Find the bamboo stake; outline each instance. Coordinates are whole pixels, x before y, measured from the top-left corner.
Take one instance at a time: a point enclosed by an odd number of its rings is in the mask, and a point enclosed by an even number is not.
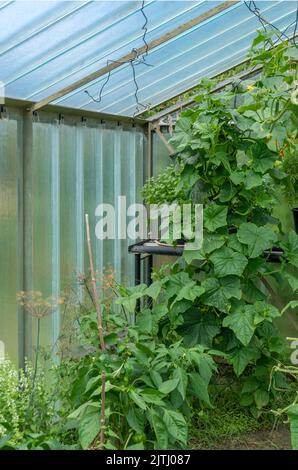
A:
[[[91,242],[90,234],[89,215],[85,213],[86,230],[87,240],[89,259],[91,279],[93,294],[95,306],[97,314],[97,319],[99,334],[99,338],[100,348],[103,352],[105,350],[105,346],[103,333],[102,318],[102,313],[97,290],[95,273],[93,260]]]
[[[94,266],[91,243],[90,231],[89,218],[88,214],[85,214],[86,230],[87,240],[89,259],[91,278],[92,287],[94,300],[97,316],[98,329],[99,337],[99,347],[101,351],[105,351],[105,346],[103,330],[102,317],[102,312],[101,308],[98,294],[97,290],[95,273]],[[101,387],[101,414],[100,425],[101,423],[100,432],[100,444],[102,448],[105,440],[105,399],[106,379],[106,375],[104,370],[101,375],[102,384]]]

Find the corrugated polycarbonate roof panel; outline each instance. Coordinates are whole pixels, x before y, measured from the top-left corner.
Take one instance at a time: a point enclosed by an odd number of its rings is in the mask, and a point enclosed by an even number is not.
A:
[[[144,17],[140,9],[142,1],[0,1],[0,79],[5,85],[6,97],[38,101],[107,65],[107,61],[117,61],[133,49],[143,46],[143,33]],[[257,19],[247,8],[243,2],[238,2],[173,39],[149,51],[146,61],[147,65],[140,63],[133,68],[130,64],[122,65],[111,73],[109,81],[105,75],[57,100],[53,104],[107,113],[131,116],[137,111],[135,94],[136,86],[133,76],[134,71],[138,89],[138,99],[141,104],[154,106],[196,85],[201,77],[210,77],[235,65],[245,59],[248,48],[260,24]],[[147,0],[143,10],[148,20],[146,39],[148,43],[224,2],[218,1],[159,1]],[[297,5],[297,1],[255,1],[266,19],[282,30],[292,24],[287,30],[287,36],[293,34]],[[97,98],[105,82],[101,103],[95,102],[85,93],[86,89],[92,97]]]

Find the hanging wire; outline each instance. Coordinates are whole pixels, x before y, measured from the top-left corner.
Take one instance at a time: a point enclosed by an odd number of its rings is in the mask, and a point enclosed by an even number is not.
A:
[[[257,6],[255,1],[244,1],[244,3],[249,10],[251,12],[257,17],[264,30],[264,31],[268,32],[268,27],[272,28],[277,31],[276,36],[277,34],[278,39],[271,44],[269,49],[273,47],[278,41],[282,41],[283,36],[289,43],[292,39],[296,47],[295,37],[297,32],[298,24],[298,3],[297,1],[296,19],[292,22],[281,32],[276,26],[271,23],[261,15],[260,10]],[[285,33],[290,27],[294,25],[295,24],[294,32],[292,38],[288,37]],[[234,86],[235,88],[246,78],[240,78]],[[258,64],[256,64],[250,71],[250,73],[253,73]],[[234,106],[235,108],[235,101]]]
[[[257,17],[263,28],[266,33],[267,31],[267,27],[271,27],[279,33],[275,35],[279,38],[275,41],[274,41],[270,48],[272,48],[279,40],[282,41],[282,37],[286,38],[289,41],[291,41],[291,38],[285,34],[288,29],[295,24],[294,32],[292,39],[297,48],[297,45],[295,41],[298,27],[298,1],[297,4],[296,15],[296,19],[287,26],[284,31],[280,31],[276,26],[272,24],[261,15],[260,10],[256,5],[255,1],[244,1],[244,3],[249,10],[251,12]],[[245,76],[241,78],[239,78],[232,83],[232,89],[235,93],[233,103],[233,108],[235,109],[237,105],[237,90],[241,82],[245,80]],[[257,64],[251,68],[250,73],[251,75],[259,64]]]
[[[294,27],[293,40],[294,44],[297,48],[296,38],[298,26],[298,1],[297,3],[296,14],[295,29]]]
[[[139,101],[139,87],[136,74],[136,68],[138,65],[153,66],[146,61],[149,51],[149,47],[147,42],[148,22],[148,18],[145,13],[144,9],[145,5],[145,0],[143,0],[140,11],[144,18],[144,23],[141,29],[143,32],[142,40],[145,46],[145,50],[141,55],[134,47],[131,52],[134,53],[133,59],[123,62],[112,60],[107,60],[107,67],[112,64],[122,65],[129,64],[132,71],[132,78],[134,86],[134,96],[136,104],[136,108],[134,113],[133,118],[139,113],[151,108],[151,103],[145,104]],[[292,41],[297,48],[296,38],[298,27],[298,3],[297,1],[296,19],[281,32],[275,25],[271,23],[261,14],[260,10],[255,1],[244,1],[244,3],[250,12],[256,16],[265,32],[269,29],[274,29],[277,39],[273,44],[274,45],[279,41],[285,39],[288,41]],[[112,70],[109,70],[107,76],[98,93],[98,98],[95,98],[87,89],[85,92],[93,102],[100,103],[102,100],[104,90],[110,80]],[[295,24],[293,37],[291,39],[286,33],[286,31]],[[252,68],[251,72],[252,72],[257,65]],[[241,78],[238,84],[243,80]]]
[[[142,40],[145,46],[145,52],[142,56],[143,61],[145,61],[145,59],[148,55],[148,51],[149,47],[146,38],[148,31],[147,24],[148,26],[148,18],[145,13],[144,11],[145,1],[142,1],[142,5],[140,10],[144,18],[145,24],[142,26],[143,34]]]
[[[255,2],[256,1],[248,1],[250,2],[245,1],[244,3],[249,10],[251,12],[256,16],[262,26],[265,32],[266,30],[267,32],[267,27],[274,29],[277,37],[280,40],[282,40],[283,36],[286,40],[290,40],[290,38],[283,32],[278,29],[274,24],[270,23],[267,19],[263,17],[260,11]]]
[[[136,75],[136,66],[140,65],[151,66],[153,65],[147,63],[146,60],[149,52],[149,48],[147,40],[148,27],[147,29],[148,22],[148,18],[145,13],[144,9],[145,5],[145,0],[143,0],[141,6],[140,11],[144,18],[144,23],[142,27],[143,34],[142,39],[145,47],[145,51],[140,55],[137,49],[133,48],[131,52],[134,53],[134,58],[130,60],[125,62],[116,61],[112,60],[107,60],[107,67],[112,64],[122,65],[129,64],[132,70],[132,77],[135,91],[134,96],[136,104],[136,109],[133,118],[135,118],[135,115],[142,111],[148,110],[150,108],[150,104],[144,104],[139,101],[138,92],[139,94],[139,87]],[[104,82],[101,87],[97,99],[86,89],[85,92],[91,100],[97,103],[101,103],[103,96],[103,92],[106,86],[109,82],[111,77],[111,70],[109,70],[108,74]]]
[[[264,30],[267,32],[269,28],[274,30],[277,37],[278,38],[273,44],[284,39],[290,42],[292,40],[297,48],[295,37],[297,32],[298,18],[298,3],[297,1],[296,19],[284,29],[284,31],[279,30],[275,25],[270,22],[261,14],[260,9],[257,5],[255,1],[244,1],[244,3],[250,12],[256,16]],[[295,23],[294,35],[293,33],[293,38],[290,38],[286,33],[287,30]]]
[[[261,16],[259,8],[256,5],[254,1],[248,1],[250,2],[244,1],[244,3],[249,10],[251,12],[257,17],[262,26],[265,31],[267,31],[266,25],[267,23]]]

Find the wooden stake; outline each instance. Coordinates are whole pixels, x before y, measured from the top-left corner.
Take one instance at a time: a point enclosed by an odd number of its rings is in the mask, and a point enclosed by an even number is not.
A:
[[[89,219],[88,214],[85,214],[86,230],[87,240],[89,259],[93,296],[97,314],[97,319],[99,338],[99,346],[101,351],[105,351],[105,346],[103,330],[102,317],[102,312],[97,289],[93,258],[92,252],[90,232]],[[106,376],[105,371],[102,371],[101,378],[102,383],[101,388],[101,400],[100,439],[100,443],[102,449],[105,441],[105,398],[106,380]]]
[[[93,260],[91,242],[90,233],[89,218],[88,214],[85,214],[86,230],[87,240],[89,259],[91,279],[93,294],[97,315],[97,319],[99,334],[99,338],[100,348],[103,352],[105,350],[105,346],[103,333],[102,318],[102,313],[97,290],[95,273]]]

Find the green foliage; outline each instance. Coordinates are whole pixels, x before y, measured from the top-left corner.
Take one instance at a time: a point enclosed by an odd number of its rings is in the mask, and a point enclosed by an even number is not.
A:
[[[48,429],[52,427],[55,420],[56,414],[54,402],[51,398],[51,393],[44,374],[39,371],[33,384],[34,371],[30,363],[26,363],[25,370],[18,370],[7,358],[0,366],[0,431],[1,445],[6,447],[13,446],[18,446],[26,440],[31,441],[42,435],[45,441],[45,435],[48,436]]]
[[[211,81],[201,83],[206,92],[197,96],[198,106],[184,111],[177,123],[171,143],[177,150],[173,160],[180,172],[178,188],[183,188],[186,198],[194,201],[194,187],[200,187],[200,202],[204,204],[204,240],[202,249],[194,252],[185,250],[182,261],[176,262],[170,274],[160,276],[150,289],[155,292],[155,299],[167,306],[167,314],[163,319],[162,333],[164,337],[175,337],[176,333],[182,334],[186,345],[202,344],[221,351],[243,382],[241,401],[244,406],[249,406],[255,415],[268,406],[274,397],[274,391],[268,392],[271,368],[284,352],[284,345],[272,321],[283,313],[273,306],[271,300],[272,290],[270,281],[277,275],[281,279],[288,279],[289,284],[295,292],[297,280],[296,276],[286,272],[287,263],[298,268],[298,236],[292,231],[286,235],[281,232],[279,221],[271,215],[274,207],[278,202],[276,187],[280,185],[285,188],[289,185],[290,176],[281,167],[284,154],[297,155],[296,141],[298,116],[297,105],[291,100],[297,77],[297,65],[293,46],[283,43],[268,51],[272,38],[261,32],[253,44],[250,54],[252,66],[262,63],[264,69],[253,84],[238,83],[221,93],[210,94]],[[277,243],[285,251],[281,262],[271,274],[263,252],[270,252]],[[246,391],[253,383],[253,393]]]
[[[142,195],[146,204],[155,204],[159,206],[163,204],[170,204],[174,202],[183,202],[185,198],[184,192],[178,187],[180,180],[180,175],[179,168],[177,168],[173,165],[170,165],[160,174],[148,180],[144,186],[142,190]]]
[[[277,238],[276,233],[275,233],[267,227],[259,227],[252,223],[243,223],[240,227],[238,232],[237,237],[240,243],[247,245],[248,254],[251,258],[255,258],[262,255],[263,251],[272,247],[272,243],[276,242]]]
[[[288,421],[290,425],[291,438],[292,450],[298,450],[298,388],[297,389],[298,381],[298,367],[294,366],[285,366],[281,364],[276,365],[272,370],[270,386],[274,389],[280,386],[280,381],[280,377],[284,378],[290,376],[294,382],[294,388],[295,396],[292,402],[288,406],[272,411],[277,417],[285,415],[288,417]],[[286,386],[283,390],[287,391]]]
[[[287,411],[288,419],[289,417],[291,436],[291,441],[293,450],[298,450],[298,405],[294,403]]]
[[[297,204],[297,196],[298,174],[298,154],[297,149],[295,153],[286,152],[282,160],[282,168],[284,172],[288,175],[288,184],[285,190],[285,194],[290,204],[295,205]],[[296,146],[297,148],[297,143]]]
[[[149,110],[142,113],[141,117],[146,119],[165,109],[169,108],[171,106],[176,104],[196,97],[198,92],[202,91],[202,80],[200,83],[190,90],[157,106]],[[246,62],[245,62],[229,70],[217,75],[210,82],[215,84],[219,81],[222,81],[234,76],[239,73],[246,70],[248,66]]]
[[[193,396],[197,397],[203,406],[212,406],[209,398],[208,387],[212,375],[216,368],[215,363],[205,347],[198,345],[189,348],[184,346],[178,337],[173,341],[162,340],[158,335],[166,311],[162,311],[158,304],[152,310],[144,308],[137,318],[136,325],[128,327],[124,315],[113,312],[109,313],[108,336],[113,338],[105,352],[95,352],[77,361],[70,360],[63,366],[68,377],[70,392],[69,396],[71,412],[68,417],[66,428],[76,430],[81,447],[85,450],[92,445],[96,447],[96,438],[100,430],[101,377],[104,370],[106,378],[105,412],[106,420],[105,433],[107,437],[105,445],[107,449],[120,449],[153,448],[157,449],[186,448],[188,444],[189,417],[193,406]],[[128,293],[117,300],[125,310],[131,308],[127,299],[134,298],[135,292],[140,292],[140,287],[130,289]],[[153,288],[147,291],[154,295]],[[189,296],[187,291],[184,296]]]
[[[165,204],[173,207],[177,204],[181,205],[190,202],[190,198],[186,194],[185,188],[181,184],[179,165],[170,165],[160,174],[148,180],[144,186],[142,191],[142,195],[146,204],[160,208]],[[170,211],[169,216],[169,233],[166,235],[163,231],[163,227],[161,227],[161,240],[175,244],[177,243],[177,237],[174,230],[173,223],[174,214]],[[187,187],[189,187],[189,180],[192,178],[189,174],[187,182]],[[166,218],[165,223],[167,229],[168,225]],[[153,210],[151,210],[151,216],[153,216]],[[180,233],[178,237],[180,240]],[[180,219],[180,212],[179,217]]]
[[[219,373],[214,377],[210,386],[210,394],[215,405],[214,408],[207,408],[195,411],[192,417],[192,424],[191,431],[192,439],[191,443],[193,449],[211,449],[224,448],[226,441],[230,440],[236,448],[238,443],[243,443],[245,436],[260,430],[271,430],[275,418],[269,413],[265,413],[260,416],[253,416],[249,408],[242,405],[239,400],[239,395],[242,387],[241,380],[235,379],[230,369],[223,363],[219,368]]]
[[[46,393],[42,385],[30,386],[30,373],[19,379],[17,371],[12,374],[2,368],[0,396],[0,447],[32,449],[77,448],[99,448],[98,434],[104,430],[105,449],[186,449],[189,445],[189,432],[192,415],[211,417],[216,404],[210,395],[213,376],[217,369],[213,355],[233,372],[238,385],[237,400],[243,411],[238,415],[244,429],[250,423],[246,409],[257,419],[263,410],[271,407],[280,387],[287,385],[281,371],[276,371],[277,388],[269,387],[271,370],[284,353],[284,344],[273,322],[287,309],[297,307],[297,301],[291,301],[281,312],[271,303],[271,282],[276,276],[287,280],[293,291],[297,290],[297,278],[285,271],[288,265],[298,269],[298,236],[292,231],[285,236],[281,231],[279,221],[272,217],[277,184],[288,186],[291,176],[280,169],[285,153],[289,159],[297,150],[297,106],[291,98],[297,71],[295,49],[284,42],[271,51],[267,50],[269,38],[262,32],[254,42],[251,52],[252,65],[263,63],[263,72],[252,87],[240,83],[223,93],[209,94],[213,83],[206,79],[201,85],[206,91],[197,98],[198,107],[185,111],[178,122],[171,142],[177,149],[174,164],[161,175],[148,182],[143,193],[147,203],[156,204],[191,201],[204,203],[204,241],[201,251],[184,251],[183,257],[172,266],[156,273],[152,286],[141,285],[133,288],[112,286],[118,297],[113,304],[102,297],[102,307],[106,349],[99,352],[97,315],[93,308],[79,318],[78,342],[80,355],[64,358],[52,374],[52,393]],[[284,249],[281,263],[271,272],[263,252],[272,250],[276,243]],[[295,444],[297,436],[297,412],[295,403],[288,408]],[[101,428],[101,414],[104,397],[105,429]],[[135,314],[137,301],[141,303],[141,311]],[[233,107],[238,98],[242,105]],[[105,397],[101,396],[105,380]]]
[[[273,306],[262,301],[257,301],[252,305],[244,305],[236,311],[226,317],[223,321],[223,326],[228,327],[233,330],[236,337],[244,346],[248,346],[257,327],[261,323],[265,321],[270,322],[275,318],[281,315],[278,309]]]
[[[206,208],[204,215],[204,224],[207,229],[211,232],[217,231],[216,230],[216,229],[227,225],[227,207],[221,206],[215,205],[217,204],[213,204]]]

